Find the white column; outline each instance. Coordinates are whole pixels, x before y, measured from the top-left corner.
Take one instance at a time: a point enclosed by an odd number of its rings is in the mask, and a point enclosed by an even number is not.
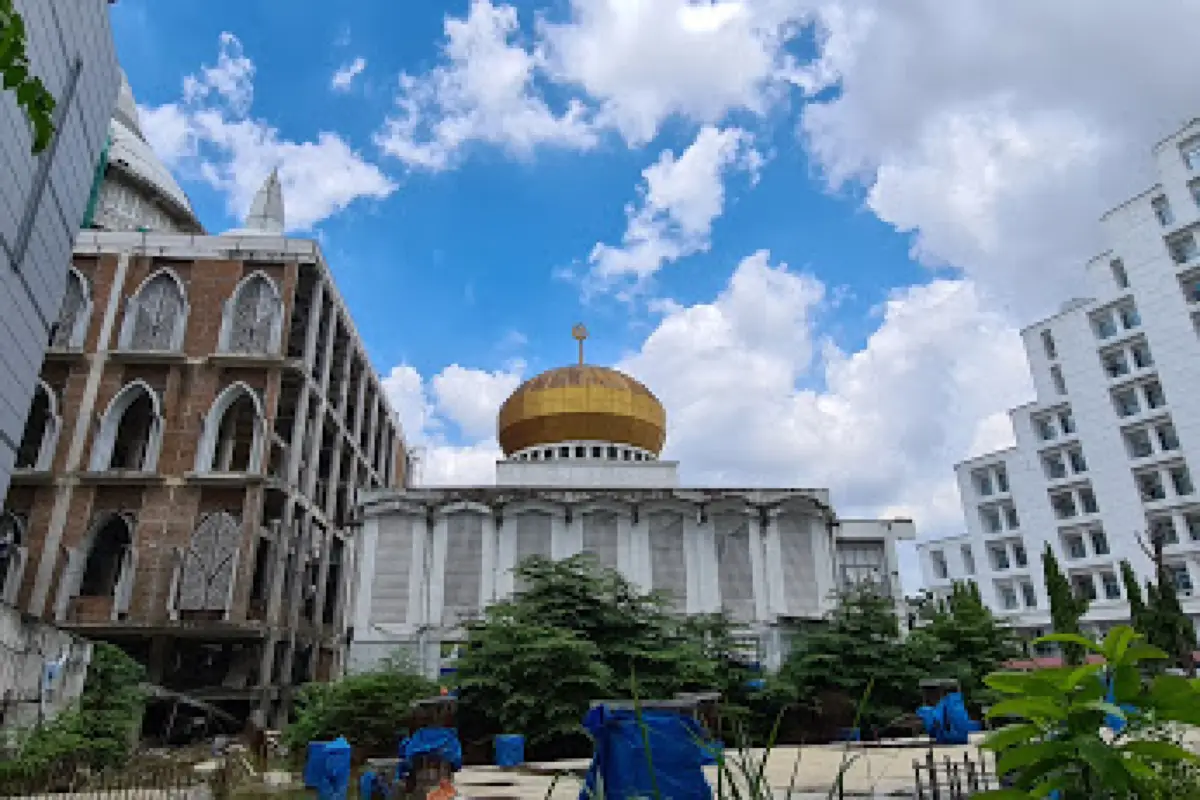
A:
[[[756,621],[765,621],[768,617],[768,612],[766,570],[764,559],[762,528],[761,520],[757,517],[750,517],[748,526],[751,574],[752,578],[754,603],[754,617]]]
[[[695,541],[697,554],[699,598],[698,609],[699,613],[720,613],[722,600],[721,596],[715,527],[712,516],[708,516],[703,522],[697,522]]]
[[[768,613],[773,617],[787,614],[787,604],[785,584],[785,575],[778,519],[778,512],[771,512],[768,517],[765,539],[765,547],[768,583]]]
[[[353,573],[356,577],[352,585],[355,591],[353,624],[357,635],[365,634],[369,627],[375,577],[375,562],[378,543],[379,527],[378,517],[373,516],[365,520],[361,535],[349,543],[353,547],[348,547],[346,553],[353,553],[355,568]]]
[[[635,581],[633,544],[632,539],[632,518],[623,512],[617,515],[617,569],[619,573],[631,582]]]
[[[412,559],[410,565],[409,598],[407,617],[409,624],[417,626],[428,624],[429,620],[428,607],[428,570],[430,558],[430,532],[427,517],[423,515],[406,516],[401,524],[412,525]]]
[[[500,525],[497,544],[496,595],[497,599],[503,599],[511,596],[515,588],[515,582],[512,570],[516,563],[516,550],[517,521],[515,517],[504,514]]]
[[[496,518],[494,514],[490,513],[484,517],[482,524],[480,597],[479,601],[480,609],[484,609],[496,599],[497,534]]]
[[[835,561],[836,549],[829,527],[820,515],[809,515],[807,519],[807,528],[810,534],[815,569],[818,609],[822,615],[831,609],[834,601],[831,596],[835,587],[836,565]]]
[[[566,559],[581,552],[583,548],[583,514],[573,510],[570,514],[570,522],[563,517],[556,515],[552,516],[552,558],[556,560]]]
[[[446,557],[448,538],[448,523],[446,517],[438,515],[435,519],[432,530],[431,551],[429,575],[429,624],[440,625],[443,619]]]
[[[629,570],[626,574],[629,580],[646,593],[652,590],[652,580],[651,549],[649,537],[649,526],[648,513],[639,513],[637,522],[630,525],[630,549]]]
[[[684,516],[683,525],[683,546],[685,566],[686,605],[686,613],[691,614],[701,613],[703,607],[702,561],[699,549],[700,510]]]

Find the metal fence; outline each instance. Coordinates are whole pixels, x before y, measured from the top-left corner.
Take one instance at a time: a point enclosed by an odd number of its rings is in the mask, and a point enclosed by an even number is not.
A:
[[[231,761],[226,757],[201,766],[168,762],[134,763],[100,771],[91,770],[76,763],[60,762],[43,769],[33,769],[23,772],[0,772],[0,798],[19,798],[74,797],[92,800],[227,800],[232,794],[234,779]]]
[[[961,800],[989,790],[1002,788],[994,769],[994,758],[989,768],[987,754],[981,749],[974,760],[969,753],[962,754],[961,758],[946,756],[939,760],[930,749],[923,760],[914,760],[915,786],[914,797],[918,800]]]

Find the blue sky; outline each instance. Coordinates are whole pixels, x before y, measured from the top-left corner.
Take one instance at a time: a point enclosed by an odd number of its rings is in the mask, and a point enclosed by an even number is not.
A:
[[[1184,37],[1197,12],[1170,3],[1145,8],[1114,0],[957,0],[560,0],[316,3],[124,0],[110,7],[118,51],[137,98],[145,135],[185,188],[210,232],[233,227],[267,172],[279,167],[292,233],[318,238],[412,444],[425,449],[425,482],[488,482],[496,455],[494,410],[524,377],[574,359],[571,324],[589,324],[588,360],[627,370],[648,384],[668,407],[668,450],[689,482],[828,487],[843,514],[913,515],[923,536],[953,533],[963,525],[952,464],[1012,440],[1006,410],[1032,397],[1019,328],[1079,291],[1082,262],[1104,246],[1096,218],[1149,182],[1149,145],[1195,110],[1193,76],[1200,54]],[[1071,42],[1107,42],[1120,31],[1120,47],[1072,46]]]

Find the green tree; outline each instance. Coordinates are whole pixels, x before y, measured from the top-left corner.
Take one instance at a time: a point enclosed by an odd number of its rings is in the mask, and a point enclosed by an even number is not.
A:
[[[927,597],[919,612],[923,624],[909,635],[906,643],[912,652],[913,660],[924,665],[931,677],[957,679],[969,703],[978,707],[990,704],[996,699],[996,694],[985,686],[984,678],[1008,662],[1019,657],[1022,652],[1018,637],[1010,627],[997,620],[983,602],[976,583],[954,583],[951,594],[945,601]]]
[[[22,108],[33,130],[32,152],[37,155],[47,147],[54,133],[53,113],[56,101],[37,76],[32,75],[26,51],[26,30],[23,18],[14,8],[12,0],[0,0],[0,83],[4,90],[13,90],[18,106]]]
[[[1148,623],[1148,611],[1138,579],[1130,563],[1126,560],[1122,560],[1121,565],[1122,579],[1130,608],[1132,626],[1138,631],[1148,631],[1150,627]]]
[[[439,689],[433,682],[418,674],[404,660],[388,659],[372,671],[351,675],[330,683],[311,683],[304,686],[297,695],[292,722],[285,731],[285,742],[293,752],[301,752],[308,742],[329,740],[343,735],[360,755],[384,757],[394,755],[400,738],[406,733],[403,727],[413,700],[435,696]]]
[[[1044,578],[1049,600],[1052,626],[1055,633],[1082,635],[1079,622],[1088,609],[1090,604],[1086,598],[1076,596],[1069,581],[1062,572],[1049,544],[1047,544],[1042,559]],[[1064,663],[1074,665],[1082,664],[1087,651],[1068,639],[1062,645]]]
[[[822,623],[807,630],[780,671],[779,680],[789,687],[800,702],[811,706],[815,698],[833,692],[849,702],[852,709],[861,699],[867,698],[861,717],[864,725],[885,725],[916,708],[919,700],[919,681],[924,675],[925,657],[914,658],[912,649],[902,641],[893,600],[865,584],[839,594],[837,604]]]
[[[1100,645],[1076,634],[1055,634],[1042,639],[1099,654],[1103,662],[1080,667],[1044,669],[1028,673],[997,673],[988,677],[988,685],[1010,697],[989,710],[991,717],[1020,720],[989,735],[983,746],[998,753],[997,772],[1011,782],[1011,788],[985,793],[981,797],[1041,799],[1056,793],[1059,800],[1084,800],[1128,798],[1180,798],[1192,800],[1200,796],[1200,787],[1179,767],[1200,762],[1200,757],[1154,732],[1160,723],[1200,724],[1200,683],[1164,674],[1147,683],[1142,676],[1143,661],[1166,659],[1164,652],[1144,643],[1131,627],[1115,627]],[[1109,735],[1105,721],[1116,716],[1125,723],[1120,732]],[[1111,687],[1112,702],[1105,702]]]
[[[1131,620],[1135,629],[1144,632],[1148,643],[1171,655],[1171,661],[1185,667],[1192,667],[1192,654],[1197,646],[1195,628],[1181,606],[1172,574],[1162,563],[1161,552],[1155,551],[1156,581],[1147,584],[1146,591],[1147,600],[1143,600],[1141,588],[1131,565],[1126,560],[1121,563],[1122,576],[1131,610]]]

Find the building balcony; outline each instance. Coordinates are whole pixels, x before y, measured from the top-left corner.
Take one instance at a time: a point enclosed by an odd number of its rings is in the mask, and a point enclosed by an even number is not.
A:
[[[122,349],[110,352],[108,357],[113,361],[132,364],[182,364],[188,361],[188,355],[180,350],[144,350]]]

